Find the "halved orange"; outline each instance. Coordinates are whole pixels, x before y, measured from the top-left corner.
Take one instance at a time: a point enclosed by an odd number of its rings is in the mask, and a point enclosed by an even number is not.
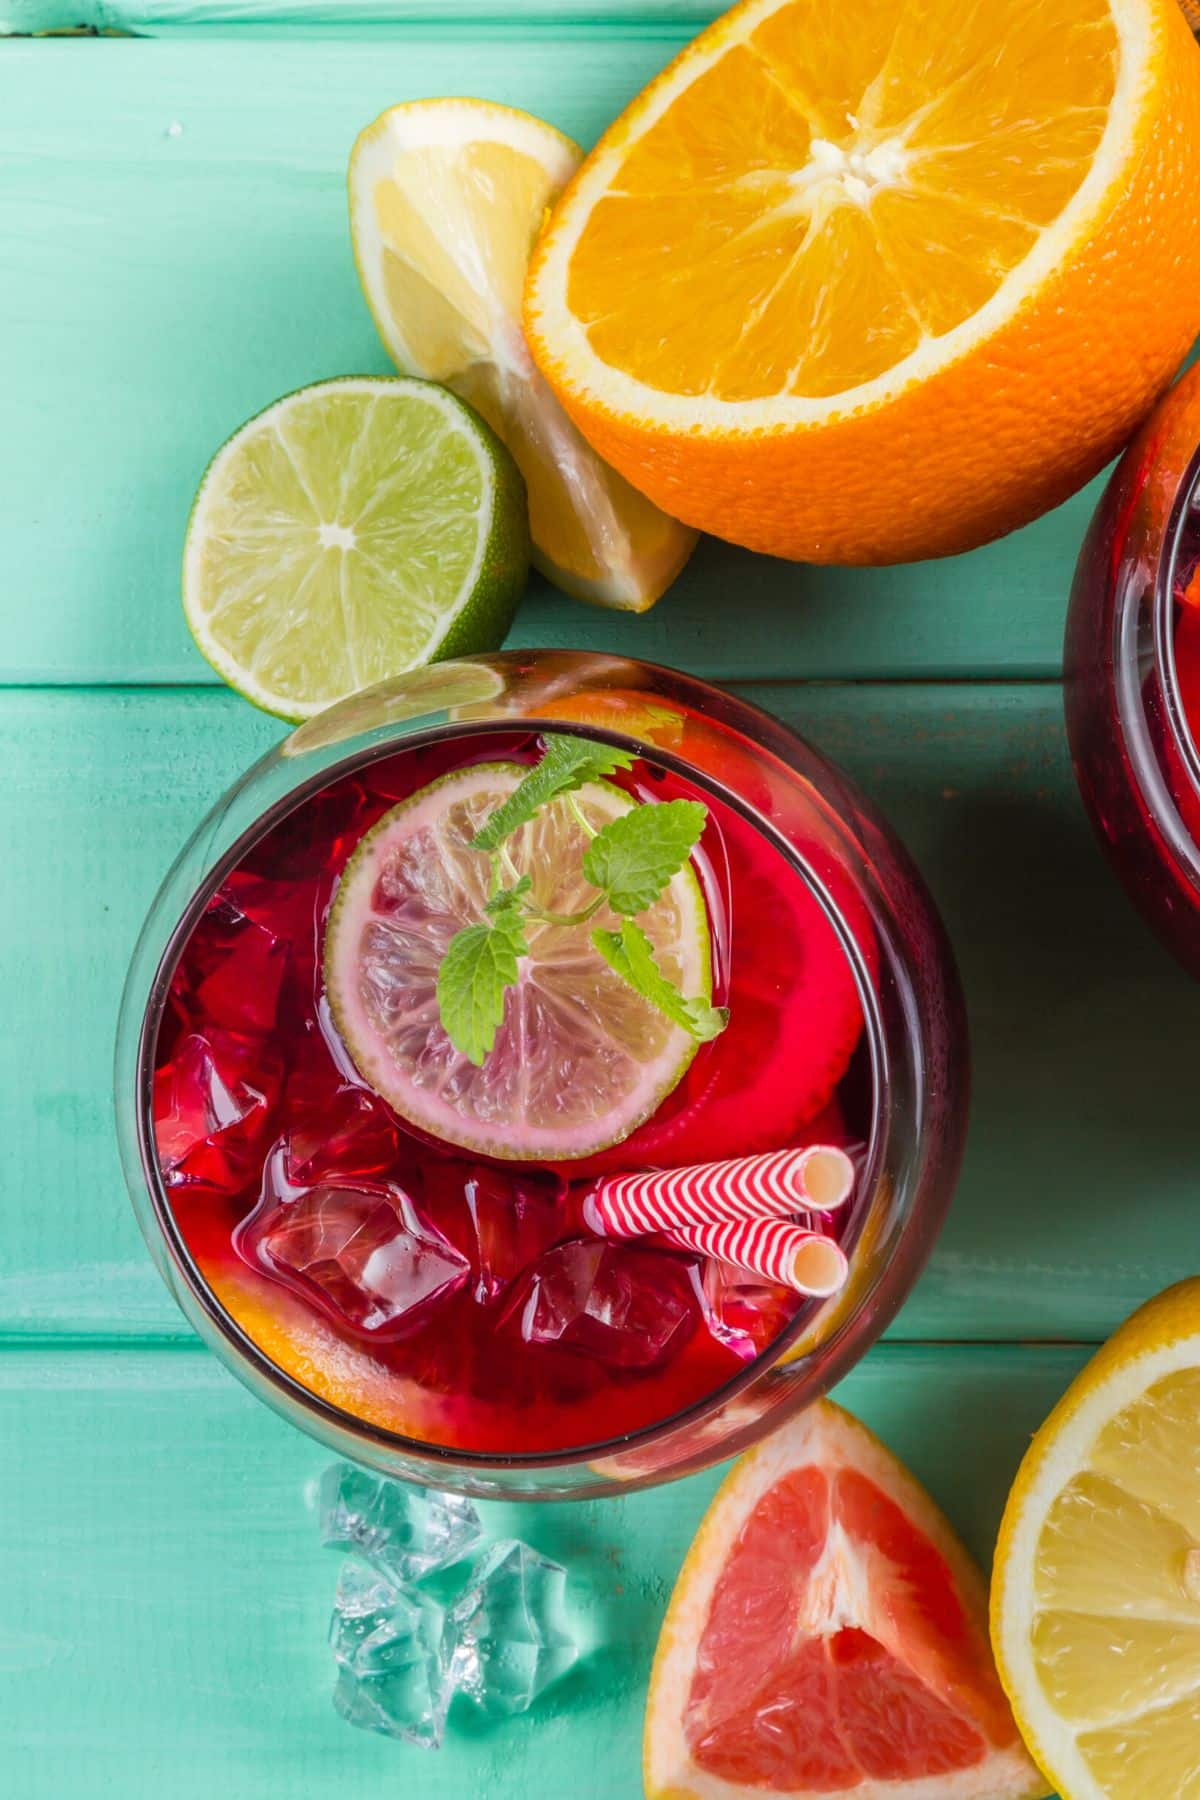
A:
[[[650,1800],[749,1800],[770,1793],[796,1800],[847,1795],[863,1800],[1010,1800],[1046,1794],[1046,1785],[1023,1750],[988,1649],[985,1583],[943,1516],[907,1471],[862,1425],[837,1406],[821,1401],[737,1462],[707,1512],[679,1577],[665,1620],[651,1678],[645,1728],[645,1782]]]
[[[1200,190],[1193,167],[1200,130],[1200,55],[1174,0],[839,0],[747,0],[699,36],[608,131],[568,186],[535,253],[526,290],[525,326],[537,363],[588,440],[641,490],[686,522],[757,549],[817,561],[886,561],[963,550],[1022,523],[1067,495],[1110,457],[1167,382],[1200,327]]]

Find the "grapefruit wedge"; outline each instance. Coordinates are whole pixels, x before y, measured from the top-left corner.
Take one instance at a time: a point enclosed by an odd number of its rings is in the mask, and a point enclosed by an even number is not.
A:
[[[898,1461],[856,1419],[821,1401],[737,1462],[715,1497],[681,1571],[662,1630],[649,1688],[645,1737],[645,1780],[650,1800],[744,1800],[772,1793],[795,1800],[851,1794],[858,1800],[1019,1800],[1048,1792],[1023,1747],[995,1671],[988,1643],[984,1581],[939,1510]]]

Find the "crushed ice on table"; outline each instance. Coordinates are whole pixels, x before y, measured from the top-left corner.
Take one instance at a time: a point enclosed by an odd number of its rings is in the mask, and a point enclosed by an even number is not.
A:
[[[346,1179],[298,1189],[288,1182],[284,1153],[271,1157],[265,1176],[262,1200],[238,1233],[239,1252],[319,1300],[341,1322],[368,1336],[397,1337],[426,1322],[431,1308],[466,1283],[471,1269],[467,1257],[417,1212],[407,1194],[396,1185]]]
[[[491,1545],[477,1563],[465,1588],[448,1612],[446,1630],[451,1686],[469,1696],[490,1716],[505,1717],[524,1712],[550,1685],[570,1669],[579,1655],[567,1626],[564,1603],[565,1569],[517,1540],[504,1540]]]
[[[448,1611],[420,1582],[476,1551],[482,1534],[476,1508],[465,1498],[415,1489],[340,1463],[326,1470],[320,1490],[322,1541],[357,1552],[343,1562],[328,1639],[338,1668],[333,1703],[348,1722],[427,1748],[439,1747],[453,1694],[460,1691],[493,1719],[522,1714],[574,1664],[579,1654],[565,1615],[565,1569],[516,1539],[496,1542],[479,1552]]]
[[[353,1549],[396,1584],[415,1583],[436,1570],[448,1567],[474,1551],[481,1539],[481,1525],[475,1506],[465,1497],[417,1489],[346,1464],[336,1464],[327,1469],[321,1483],[320,1510],[322,1540],[325,1545]]]
[[[572,1239],[545,1253],[529,1270],[506,1307],[502,1323],[517,1328],[527,1344],[559,1347],[616,1367],[649,1369],[667,1359],[697,1324],[698,1310],[687,1272],[678,1259],[665,1253],[595,1240]]]
[[[444,1609],[427,1594],[397,1586],[366,1565],[349,1558],[343,1566],[337,1590],[329,1640],[338,1669],[333,1704],[348,1722],[427,1748],[440,1746],[451,1693],[444,1651]]]

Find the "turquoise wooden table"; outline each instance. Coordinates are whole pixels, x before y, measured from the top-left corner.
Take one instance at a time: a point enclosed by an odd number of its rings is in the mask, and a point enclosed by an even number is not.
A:
[[[0,1211],[0,1791],[19,1800],[337,1799],[416,1784],[433,1800],[636,1800],[643,1686],[666,1594],[716,1475],[615,1502],[523,1513],[520,1528],[570,1564],[601,1643],[589,1660],[533,1716],[487,1730],[454,1715],[446,1749],[433,1757],[351,1730],[333,1714],[324,1633],[338,1565],[318,1544],[309,1495],[327,1457],[249,1398],[188,1332],[145,1257],[120,1181],[110,1120],[109,1069],[117,996],[136,929],[166,864],[204,808],[283,728],[218,687],[185,635],[177,598],[181,535],[191,494],[211,449],[267,400],[319,377],[387,367],[359,295],[347,241],[342,172],[355,131],[391,101],[472,90],[543,114],[586,143],[708,12],[703,0],[522,0],[519,26],[487,0],[0,0],[0,32],[93,26],[102,34],[0,40],[0,542],[4,550],[0,691]],[[793,723],[849,769],[898,824],[936,893],[961,957],[973,1036],[977,1089],[968,1157],[950,1223],[909,1305],[841,1393],[916,1469],[986,1562],[1008,1482],[1030,1433],[1089,1352],[1137,1302],[1193,1267],[1200,1004],[1117,892],[1090,838],[1067,766],[1058,683],[1064,598],[1092,492],[1018,536],[964,559],[891,571],[812,571],[705,543],[675,590],[643,620],[590,612],[534,584],[514,641],[624,649],[727,681]]]

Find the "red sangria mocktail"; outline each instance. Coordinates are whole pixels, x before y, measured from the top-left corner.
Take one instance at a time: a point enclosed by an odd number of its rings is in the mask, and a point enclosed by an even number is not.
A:
[[[316,762],[212,861],[160,954],[139,1035],[142,1163],[173,1287],[256,1387],[266,1381],[331,1442],[398,1472],[495,1488],[478,1470],[571,1469],[562,1482],[513,1481],[515,1491],[562,1491],[674,1474],[755,1435],[774,1407],[826,1381],[846,1340],[881,1325],[928,1246],[961,1140],[961,1024],[952,973],[923,889],[900,859],[893,916],[863,882],[867,867],[826,792],[719,714],[770,724],[731,700],[701,711],[699,685],[598,658],[516,658],[447,666],[444,683],[487,669],[489,698],[438,710],[419,692],[401,729],[382,689],[372,738],[368,694],[293,734],[292,766]],[[849,1192],[786,1205],[787,1225],[725,1226],[719,1239],[664,1228],[605,1233],[595,1204],[621,1174],[756,1167],[743,1159],[814,1146],[840,1158]],[[908,1112],[917,1093],[925,1106],[925,1217],[913,1247],[896,1212],[897,1098]],[[899,1055],[894,1035],[913,971],[920,975],[921,1055]],[[793,1232],[809,1262],[764,1261],[755,1233]],[[919,972],[901,958],[905,932],[924,934]],[[947,1072],[933,1099],[934,1054]]]
[[[1067,724],[1079,787],[1102,844],[1135,903],[1184,965],[1200,976],[1200,593],[1200,369],[1192,369],[1170,392],[1131,445],[1110,480],[1081,553],[1072,593],[1065,654]]]

